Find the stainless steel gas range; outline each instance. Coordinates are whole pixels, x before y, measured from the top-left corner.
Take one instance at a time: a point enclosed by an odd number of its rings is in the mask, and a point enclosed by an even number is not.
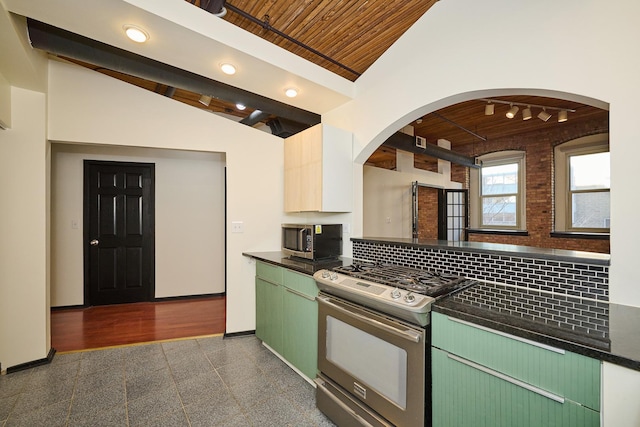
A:
[[[317,407],[339,426],[430,426],[430,312],[433,301],[472,285],[474,281],[455,275],[394,265],[359,262],[352,265],[315,272],[314,277],[321,292],[317,299],[319,318],[318,354]]]

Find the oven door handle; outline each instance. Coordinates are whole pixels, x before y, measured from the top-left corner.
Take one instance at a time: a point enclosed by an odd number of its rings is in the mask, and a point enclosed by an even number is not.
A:
[[[421,334],[411,330],[401,330],[381,322],[358,313],[353,312],[331,302],[329,297],[316,297],[317,301],[330,307],[350,317],[355,318],[374,327],[382,329],[394,335],[415,343],[419,343],[421,338]]]

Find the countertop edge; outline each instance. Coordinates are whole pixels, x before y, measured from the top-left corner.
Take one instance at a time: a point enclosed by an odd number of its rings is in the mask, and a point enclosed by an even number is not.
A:
[[[327,268],[328,269],[338,265],[348,265],[352,263],[352,258],[340,257],[335,260],[326,260],[314,262],[306,260],[293,260],[283,252],[279,251],[265,251],[263,252],[242,252],[242,255],[270,264],[285,268],[304,274],[311,276],[319,269]]]

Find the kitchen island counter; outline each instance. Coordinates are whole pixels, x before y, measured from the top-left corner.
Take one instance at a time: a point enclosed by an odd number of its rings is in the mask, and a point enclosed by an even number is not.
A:
[[[526,339],[640,371],[640,330],[636,327],[640,322],[640,308],[574,297],[568,295],[549,293],[532,289],[486,282],[479,283],[458,293],[437,301],[432,309],[437,312],[484,327]]]

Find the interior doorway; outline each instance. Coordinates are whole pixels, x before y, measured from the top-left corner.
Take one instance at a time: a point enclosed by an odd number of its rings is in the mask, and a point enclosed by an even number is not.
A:
[[[412,237],[418,239],[432,239],[452,241],[466,241],[468,224],[468,189],[445,189],[432,186],[414,181],[411,189],[412,201]]]

